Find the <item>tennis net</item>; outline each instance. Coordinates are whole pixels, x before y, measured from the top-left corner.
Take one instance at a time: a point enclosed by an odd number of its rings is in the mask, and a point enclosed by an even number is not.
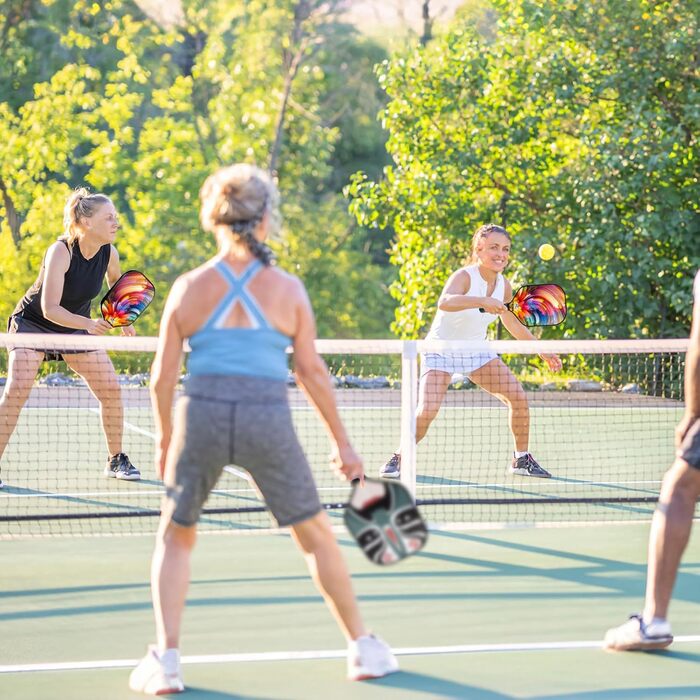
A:
[[[423,341],[316,341],[330,371],[340,411],[355,446],[364,459],[367,476],[376,476],[380,467],[402,446],[401,479],[413,490],[427,520],[434,526],[491,526],[582,521],[625,521],[650,518],[662,478],[674,456],[674,428],[683,412],[683,370],[687,340],[642,341],[495,341],[491,343],[442,343]],[[154,424],[149,395],[149,372],[156,344],[155,338],[112,338],[33,336],[20,335],[22,347],[63,353],[100,394],[109,425],[123,424],[122,449],[143,474],[140,482],[104,476],[108,450],[101,424],[101,406],[84,380],[55,358],[42,363],[0,462],[4,488],[0,493],[0,537],[78,534],[122,535],[155,532],[163,489],[154,472]],[[204,510],[199,528],[208,531],[257,531],[274,527],[243,464],[230,464],[225,469]],[[288,393],[296,430],[312,467],[323,503],[338,523],[350,490],[328,467],[329,442],[322,425],[290,372]],[[552,478],[538,478],[511,473],[514,444],[510,424],[522,434],[523,404],[529,420],[529,451]],[[466,378],[475,354],[497,353],[510,371],[485,376],[483,368],[471,375],[493,392],[511,398],[513,410]],[[17,335],[0,335],[0,374],[7,376],[8,349],[21,343]],[[442,369],[420,395],[420,373],[438,356]],[[414,445],[418,404],[418,426],[432,410],[436,415],[423,441]],[[559,353],[562,371],[550,372],[539,353]],[[17,401],[22,388],[16,384],[5,401]],[[12,421],[4,418],[2,440],[9,434]],[[116,380],[104,358],[108,355],[116,371]]]

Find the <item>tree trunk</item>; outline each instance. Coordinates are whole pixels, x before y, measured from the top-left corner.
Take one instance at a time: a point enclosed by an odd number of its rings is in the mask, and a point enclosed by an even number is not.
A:
[[[285,119],[294,80],[297,74],[308,45],[307,41],[303,34],[302,26],[305,20],[309,17],[311,9],[309,5],[309,0],[299,0],[295,10],[294,21],[290,42],[291,50],[285,58],[286,71],[281,102],[275,126],[275,137],[270,153],[268,169],[273,175],[276,171],[279,157],[283,142]]]
[[[5,210],[6,214],[6,219],[11,232],[12,238],[16,248],[20,246],[21,238],[20,231],[21,219],[15,208],[14,203],[7,190],[4,180],[0,177],[0,192]]]
[[[433,23],[430,13],[430,0],[424,0],[422,7],[423,31],[420,41],[423,46],[427,45],[433,37],[432,31]]]
[[[510,196],[508,192],[503,192],[499,202],[499,208],[500,220],[499,224],[504,228],[507,229],[507,206]]]

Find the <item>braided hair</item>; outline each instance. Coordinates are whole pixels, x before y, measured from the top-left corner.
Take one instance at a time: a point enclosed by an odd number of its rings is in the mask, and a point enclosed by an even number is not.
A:
[[[267,174],[259,168],[246,164],[241,163],[222,168],[207,178],[200,191],[201,209],[200,217],[203,228],[210,231],[216,230],[221,226],[228,227],[233,237],[247,247],[250,252],[266,266],[273,262],[273,254],[269,247],[255,236],[255,232],[266,214],[272,212],[277,191],[275,185]]]

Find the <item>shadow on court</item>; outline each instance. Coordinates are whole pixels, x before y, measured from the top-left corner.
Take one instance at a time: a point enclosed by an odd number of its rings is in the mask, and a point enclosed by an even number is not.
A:
[[[614,527],[431,533],[428,550],[395,567],[373,567],[346,538],[343,542],[368,624],[395,647],[413,650],[400,656],[401,672],[385,679],[358,684],[346,682],[342,657],[322,658],[323,650],[337,650],[343,643],[305,569],[302,559],[287,536],[241,537],[203,536],[198,547],[188,602],[183,647],[184,655],[260,654],[260,660],[185,665],[188,697],[216,700],[395,700],[441,698],[552,700],[655,700],[699,697],[700,642],[689,640],[664,653],[612,655],[590,646],[610,625],[617,624],[642,601],[648,527],[630,525]],[[126,689],[128,668],[80,668],[81,662],[132,662],[153,634],[148,574],[153,538],[34,539],[0,543],[3,560],[12,564],[0,572],[0,654],[5,665],[36,665],[33,670],[0,674],[0,697],[28,700],[58,695],[76,700],[88,700],[98,687],[102,698],[139,698]],[[698,613],[697,589],[700,555],[692,542],[679,578],[673,612],[676,635],[694,635]],[[317,659],[274,658],[277,653],[320,651]],[[44,671],[40,665],[64,663],[76,670]],[[443,651],[451,646],[462,649],[457,653]]]
[[[571,565],[543,566],[539,558],[534,564],[520,563],[519,559],[452,554],[428,549],[415,556],[422,569],[398,567],[360,571],[354,574],[355,581],[386,582],[386,592],[360,592],[361,601],[391,606],[434,601],[451,602],[511,599],[513,594],[509,590],[475,589],[474,582],[495,578],[505,580],[537,579],[576,585],[575,589],[555,590],[536,587],[520,588],[517,596],[522,600],[581,600],[601,598],[643,597],[646,565],[571,550],[566,547],[558,548],[467,533],[437,531],[430,534],[433,542],[455,540],[455,550],[464,552],[469,544],[484,545],[491,549],[552,558]],[[150,609],[150,599],[123,600],[123,594],[129,591],[149,591],[148,580],[140,582],[80,586],[25,588],[0,592],[0,599],[21,599],[63,596],[71,598],[93,593],[106,595],[108,599],[92,605],[73,606],[68,603],[49,607],[21,610],[16,607],[0,612],[0,621],[139,612]],[[305,572],[298,575],[196,578],[191,582],[188,608],[241,608],[315,606],[322,602],[319,594],[263,595],[249,588],[262,584],[308,584],[308,576]],[[696,602],[698,573],[684,570],[675,592],[675,599]],[[411,587],[410,581],[437,581],[465,579],[464,590],[448,591],[439,586],[433,590]],[[220,596],[221,586],[228,590],[239,585],[244,594]],[[111,592],[118,592],[122,598],[119,602],[109,600]],[[594,536],[605,537],[605,529],[598,528],[592,531]],[[355,551],[356,544],[342,539],[340,543]],[[592,540],[588,551],[595,551],[597,545]],[[460,568],[445,568],[453,564]]]
[[[700,663],[700,653],[681,652],[675,649],[668,649],[661,652],[656,652],[657,654],[661,654],[666,658],[692,662],[697,664]],[[698,695],[700,698],[700,693]]]
[[[573,563],[575,566],[561,566],[546,568],[539,566],[534,567],[494,560],[488,560],[424,551],[415,556],[438,561],[461,564],[470,569],[463,574],[471,578],[481,576],[515,577],[534,576],[599,588],[608,589],[608,595],[638,596],[643,597],[645,589],[646,563],[634,564],[615,558],[591,555],[573,551],[565,545],[560,549],[504,540],[499,538],[456,532],[437,531],[431,533],[431,537],[452,539],[530,554],[555,558]],[[696,602],[698,586],[697,575],[684,566],[684,575],[678,582],[674,592],[674,599]],[[606,535],[606,528],[595,528],[590,531],[603,539]],[[606,550],[592,540],[588,551]],[[473,567],[489,567],[488,572],[473,571]],[[518,595],[537,597],[537,593],[522,592]],[[440,572],[431,572],[432,575],[439,576]]]
[[[483,700],[511,700],[512,696],[466,684],[422,673],[402,671],[377,681],[373,681],[372,684],[401,689],[415,693],[420,692],[427,693],[432,698],[465,698]]]
[[[188,685],[186,689],[186,695],[182,696],[189,700],[278,700],[269,696],[253,695],[247,694],[242,695],[234,693],[229,693]],[[171,695],[161,697],[182,697],[179,695]]]

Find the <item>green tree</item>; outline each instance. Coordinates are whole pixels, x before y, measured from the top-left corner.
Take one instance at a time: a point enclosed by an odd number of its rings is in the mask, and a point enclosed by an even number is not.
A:
[[[82,183],[112,195],[124,224],[117,240],[124,266],[147,270],[160,290],[152,309],[139,323],[141,333],[155,333],[162,303],[174,277],[213,254],[215,242],[198,228],[198,189],[216,166],[241,159],[274,169],[279,181],[286,224],[284,240],[277,244],[283,266],[299,271],[307,283],[323,334],[383,334],[392,311],[383,282],[386,270],[362,255],[362,230],[352,221],[338,192],[356,149],[381,141],[381,127],[372,122],[363,139],[352,128],[367,118],[362,109],[378,109],[376,84],[363,85],[374,49],[338,20],[339,2],[313,0],[186,2],[183,22],[171,29],[162,29],[129,0],[105,2],[29,1],[3,4],[10,9],[0,22],[0,41],[11,61],[0,69],[13,88],[0,93],[0,269],[4,294],[0,310],[5,317],[37,272],[46,246],[60,233],[63,202],[72,187]],[[357,145],[336,152],[343,129],[355,136]],[[363,302],[374,314],[354,318],[349,306]],[[363,68],[354,72],[348,62],[361,55]]]
[[[493,2],[501,12],[495,39],[486,39],[462,22],[427,46],[383,64],[378,77],[391,98],[384,115],[390,134],[388,149],[393,161],[380,182],[358,173],[349,189],[358,220],[365,225],[396,230],[391,259],[398,268],[398,279],[391,291],[399,302],[394,328],[405,337],[416,337],[431,319],[438,292],[451,270],[462,263],[472,230],[487,220],[507,225],[514,239],[510,276],[518,283],[548,279],[566,286],[572,312],[563,331],[566,336],[626,337],[679,335],[687,332],[690,286],[694,269],[700,265],[697,167],[698,65],[689,60],[697,33],[697,15],[684,3],[611,2],[553,3],[522,0],[517,3]],[[556,246],[559,255],[549,264],[538,260],[534,251],[545,240]]]

